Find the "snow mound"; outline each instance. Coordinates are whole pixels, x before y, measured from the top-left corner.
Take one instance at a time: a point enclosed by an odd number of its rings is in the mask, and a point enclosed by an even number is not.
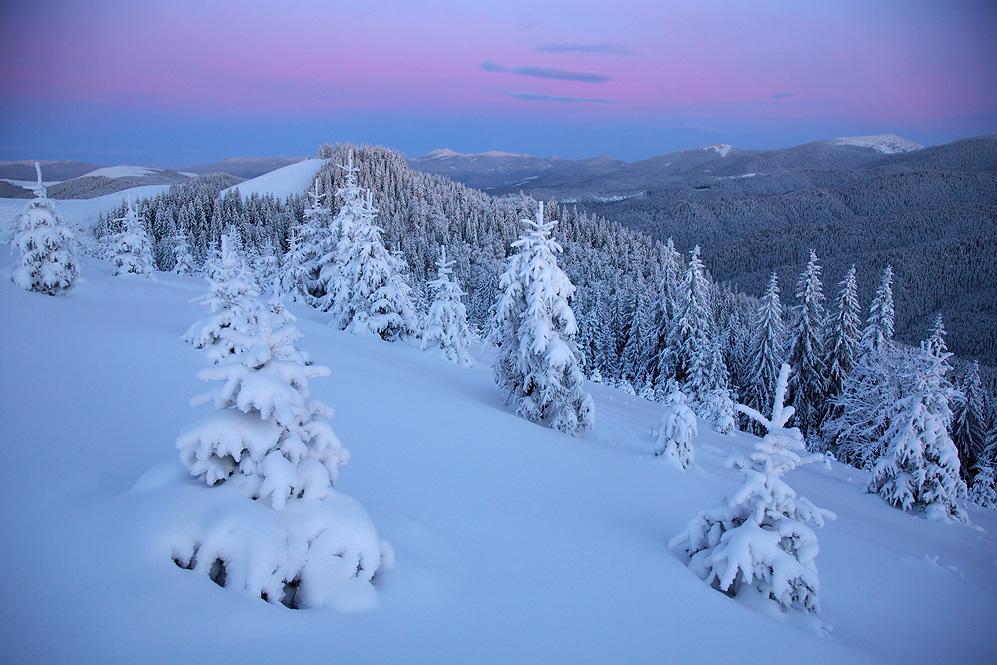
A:
[[[257,502],[247,500],[235,486],[208,487],[185,477],[179,465],[165,464],[150,469],[133,487],[131,495],[151,523],[159,525],[155,541],[178,567],[205,575],[220,586],[259,599],[297,609],[325,607],[349,613],[374,607],[378,598],[372,582],[378,570],[393,563],[393,550],[380,538],[367,513],[356,500],[333,490],[322,500],[293,500],[281,511],[275,511]]]
[[[925,146],[891,133],[885,134],[836,138],[829,142],[834,145],[847,145],[872,149],[884,154],[890,154],[903,153],[921,149]]]
[[[272,195],[279,198],[285,198],[292,195],[302,194],[309,188],[319,171],[329,160],[325,159],[308,159],[278,169],[238,184],[225,190],[220,194],[224,195],[233,191],[238,191],[242,197],[247,197],[253,194],[264,195]]]
[[[55,199],[59,213],[68,224],[75,229],[87,228],[96,221],[99,214],[115,209],[123,202],[127,200],[137,201],[146,198],[150,198],[168,190],[171,185],[148,185],[131,188],[105,195],[88,199]],[[25,199],[0,198],[0,235],[7,230],[15,215],[25,206]]]
[[[729,144],[719,143],[721,144],[714,144],[706,146],[702,149],[705,151],[713,151],[717,153],[722,157],[726,157],[733,148],[733,146]]]
[[[127,165],[116,165],[118,166],[105,167],[94,170],[85,174],[80,177],[104,177],[111,178],[134,177],[141,177],[152,174],[161,172],[161,169],[146,167]]]

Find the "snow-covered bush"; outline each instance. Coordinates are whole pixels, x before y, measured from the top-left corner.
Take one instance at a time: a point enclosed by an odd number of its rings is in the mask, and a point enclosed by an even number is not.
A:
[[[38,180],[34,193],[36,198],[28,202],[17,218],[12,247],[22,254],[11,275],[12,281],[23,289],[51,295],[61,294],[70,289],[79,273],[73,250],[73,235],[56,210],[54,204],[47,196],[45,188],[42,184],[40,165],[35,163]]]
[[[422,350],[433,346],[439,348],[446,359],[452,363],[466,367],[473,366],[473,360],[468,349],[472,338],[467,323],[466,310],[462,301],[463,291],[453,278],[453,260],[447,260],[445,248],[441,248],[440,256],[437,262],[438,276],[428,284],[435,291],[435,297],[429,309],[426,325],[422,337]]]
[[[906,387],[905,394],[892,405],[888,419],[889,427],[882,437],[883,453],[873,468],[868,490],[879,495],[890,504],[906,511],[924,511],[928,516],[959,521],[967,520],[962,504],[967,494],[966,484],[960,476],[960,463],[957,449],[948,432],[953,419],[949,404],[955,392],[945,377],[949,352],[933,353],[926,342],[898,379]]]
[[[548,424],[557,430],[572,434],[590,429],[593,421],[593,400],[583,389],[584,382],[579,351],[576,345],[577,324],[569,302],[575,290],[568,277],[558,266],[556,256],[563,249],[550,235],[557,221],[545,222],[543,212],[543,203],[539,203],[535,220],[523,220],[526,232],[512,245],[515,251],[510,257],[500,282],[501,294],[496,307],[492,339],[499,347],[494,364],[495,382],[517,406],[517,413],[532,422]]]
[[[674,382],[664,401],[664,413],[656,435],[654,455],[664,457],[675,466],[684,471],[694,463],[694,454],[692,444],[698,433],[696,416],[686,404],[686,397]]]
[[[209,291],[198,300],[210,309],[212,315],[192,325],[184,335],[184,340],[198,348],[206,349],[210,359],[214,362],[221,362],[236,354],[243,337],[254,330],[258,314],[258,304],[255,298],[259,291],[240,254],[232,233],[226,233],[222,238],[220,253],[210,259],[206,267]],[[224,334],[230,330],[241,335]]]
[[[794,491],[783,479],[784,473],[820,458],[806,452],[802,435],[797,428],[785,428],[794,411],[784,403],[790,368],[783,363],[778,379],[770,418],[764,417],[755,409],[739,404],[737,409],[766,429],[766,433],[748,459],[732,458],[728,463],[743,474],[743,485],[719,505],[696,516],[681,533],[670,541],[669,547],[682,550],[687,557],[690,569],[714,587],[735,597],[748,586],[774,601],[783,609],[798,609],[813,613],[819,612],[819,581],[815,560],[820,548],[815,533],[806,524],[811,523],[819,527],[834,514],[817,507]]]
[[[121,225],[122,230],[112,238],[112,250],[114,267],[114,275],[133,274],[148,276],[154,271],[150,237],[129,198],[125,215],[113,221]]]

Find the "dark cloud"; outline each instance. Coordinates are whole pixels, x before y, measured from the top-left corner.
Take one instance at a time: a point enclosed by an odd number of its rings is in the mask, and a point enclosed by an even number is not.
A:
[[[769,96],[773,99],[780,99],[787,98],[793,96],[793,93],[787,92],[774,92]]]
[[[538,67],[505,67],[492,62],[484,61],[480,66],[482,70],[490,72],[500,72],[524,76],[558,80],[577,81],[591,83],[600,83],[608,81],[610,77],[604,74]]]
[[[512,92],[507,94],[514,98],[526,101],[548,102],[559,103],[582,103],[609,104],[616,103],[612,100],[601,98],[591,98],[549,95],[540,93],[522,92]]]
[[[581,53],[600,54],[623,55],[628,56],[636,54],[627,47],[623,45],[612,43],[546,43],[534,48],[535,52],[554,53]]]

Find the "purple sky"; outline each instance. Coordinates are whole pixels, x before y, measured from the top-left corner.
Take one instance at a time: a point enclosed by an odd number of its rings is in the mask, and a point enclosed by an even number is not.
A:
[[[498,149],[576,157],[606,154],[630,160],[722,140],[743,147],[779,147],[821,138],[892,131],[927,144],[997,131],[997,3],[985,1],[866,0],[859,2],[574,0],[570,2],[414,0],[408,2],[252,1],[87,2],[6,0],[0,7],[0,127],[0,159],[60,158],[179,166],[237,155],[294,155],[312,153],[320,142],[346,140],[382,143],[415,155],[441,145],[464,151]]]

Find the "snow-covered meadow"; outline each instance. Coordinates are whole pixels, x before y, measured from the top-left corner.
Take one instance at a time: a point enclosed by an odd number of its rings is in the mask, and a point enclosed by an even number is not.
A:
[[[311,382],[312,394],[337,409],[332,425],[352,455],[335,488],[361,501],[378,531],[393,547],[397,564],[376,577],[377,602],[362,611],[294,610],[252,599],[175,565],[169,550],[170,529],[182,529],[183,506],[164,501],[154,488],[168,486],[209,494],[220,490],[199,487],[178,460],[174,440],[208,408],[188,405],[206,387],[194,376],[206,361],[179,337],[204,311],[190,300],[204,291],[204,280],[170,275],[112,277],[109,263],[80,259],[81,279],[66,297],[43,297],[2,280],[0,298],[5,317],[1,366],[5,453],[0,492],[6,582],[12,594],[0,617],[10,662],[476,662],[988,662],[996,651],[991,619],[997,614],[997,512],[969,507],[971,526],[931,521],[900,512],[864,490],[867,474],[840,464],[801,467],[786,478],[799,493],[839,516],[819,531],[822,611],[818,619],[728,597],[709,588],[666,546],[694,514],[737,487],[737,473],[723,466],[730,451],[747,452],[755,437],[718,435],[702,422],[694,444],[697,466],[684,474],[651,453],[662,406],[590,383],[596,413],[594,430],[574,438],[528,422],[511,413],[493,384],[488,353],[476,347],[477,367],[460,368],[417,346],[348,335],[327,325],[327,314],[294,305],[305,349],[316,363],[331,367],[331,377]],[[0,268],[9,273],[13,259],[4,254]]]

